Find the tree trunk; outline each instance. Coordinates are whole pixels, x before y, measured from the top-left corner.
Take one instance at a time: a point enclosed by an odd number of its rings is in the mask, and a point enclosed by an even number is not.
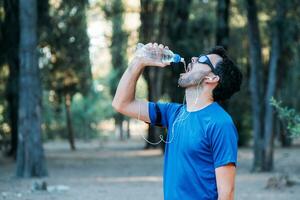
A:
[[[141,12],[140,17],[141,21],[140,34],[140,41],[144,43],[155,41],[157,41],[157,35],[155,31],[157,29],[158,19],[157,14],[159,6],[158,2],[143,0],[141,0]],[[148,100],[154,102],[158,101],[161,95],[162,83],[163,71],[155,67],[147,67],[143,74],[147,83],[148,91]],[[160,129],[153,126],[149,126],[148,131],[148,135],[147,140],[154,143],[159,141],[159,135]],[[146,143],[145,149],[152,148],[157,148],[157,145],[153,145],[149,143]]]
[[[20,91],[19,102],[18,139],[17,163],[16,170],[16,176],[21,177],[39,177],[47,175],[47,171],[41,137],[41,86],[39,72],[37,50],[37,0],[20,0],[19,10],[20,16],[20,50],[19,54],[20,58],[20,83],[19,87]]]
[[[218,0],[217,9],[217,20],[216,39],[216,45],[221,46],[223,46],[226,50],[228,49],[229,39],[229,16],[230,0]],[[221,101],[220,104],[225,110],[228,110],[228,101]]]
[[[262,109],[263,107],[261,101],[262,91],[262,81],[260,76],[262,68],[261,46],[259,29],[257,15],[257,10],[255,0],[247,0],[247,8],[248,30],[249,41],[250,55],[250,63],[251,67],[250,76],[250,86],[252,109],[253,128],[254,142],[254,154],[253,171],[260,171],[263,169],[261,168],[263,161],[263,131],[262,126],[263,122],[262,113]]]
[[[274,119],[273,112],[273,108],[270,104],[271,97],[275,95],[277,76],[276,76],[278,64],[278,60],[281,52],[280,37],[280,32],[285,27],[281,27],[282,22],[281,21],[284,17],[285,13],[284,2],[280,0],[277,5],[275,22],[272,28],[271,49],[270,62],[269,66],[265,97],[263,98],[264,85],[262,81],[262,69],[261,48],[257,17],[257,12],[255,0],[247,0],[247,5],[248,15],[247,15],[249,27],[248,31],[249,33],[250,58],[251,70],[250,84],[252,103],[254,135],[254,162],[253,169],[256,171],[271,171],[273,168],[273,152],[274,134],[273,125]],[[264,103],[260,103],[260,99],[264,99]],[[265,115],[262,117],[262,112]]]
[[[228,48],[229,38],[229,16],[230,0],[218,0],[217,9],[217,21],[216,40],[216,45],[220,45],[224,47],[226,49]]]
[[[112,34],[110,50],[112,58],[112,65],[113,69],[112,73],[116,73],[110,80],[110,92],[113,96],[116,91],[118,82],[125,70],[127,65],[127,55],[126,53],[128,45],[128,33],[125,31],[123,26],[124,22],[124,15],[125,11],[124,6],[122,0],[112,0],[111,3],[112,5],[110,14],[106,13],[106,17],[112,22]],[[124,123],[124,116],[119,113],[114,114],[116,133],[119,137],[121,141],[125,139],[124,134],[123,121]]]
[[[6,51],[7,57],[7,61],[9,68],[9,74],[8,81],[6,87],[6,96],[8,104],[9,122],[11,129],[11,146],[8,155],[16,158],[18,139],[18,115],[19,93],[19,49],[19,0],[4,0],[4,7],[6,15],[4,23],[4,27],[3,32],[5,40],[4,44]]]
[[[265,122],[264,132],[265,136],[264,145],[264,158],[263,171],[269,171],[273,170],[273,151],[274,135],[273,124],[274,118],[273,107],[270,103],[271,98],[275,95],[277,76],[276,74],[278,66],[278,62],[281,51],[280,38],[281,19],[283,19],[285,11],[283,3],[279,2],[276,9],[277,13],[274,25],[272,30],[271,47],[271,52],[269,68],[268,82],[267,84],[265,102],[265,118],[264,122]]]
[[[74,133],[72,124],[71,115],[71,103],[72,99],[70,98],[72,98],[70,94],[66,94],[65,97],[65,102],[66,116],[67,126],[68,138],[70,145],[70,147],[72,151],[76,150],[74,139]]]
[[[287,127],[287,125],[284,125],[282,121],[278,119],[277,120],[278,128],[279,134],[278,134],[280,142],[281,142],[281,146],[284,147],[290,147],[292,143],[292,138],[290,137],[289,136],[287,132],[285,127]]]
[[[163,6],[161,13],[160,28],[160,34],[159,39],[165,39],[161,42],[169,42],[169,48],[173,51],[181,54],[181,56],[185,57],[185,52],[182,51],[185,46],[181,43],[186,37],[188,27],[189,29],[188,23],[192,2],[191,0],[165,0]],[[182,103],[182,101],[184,94],[184,90],[178,87],[178,79],[177,79],[182,71],[183,66],[179,67],[174,67],[174,65],[170,67],[168,74],[169,79],[165,83],[164,87],[168,88],[167,90],[169,95],[172,102]]]
[[[117,130],[116,131],[117,136],[119,136],[119,138],[122,142],[125,138],[124,135],[124,130],[123,125],[124,117],[122,116],[117,115],[119,116],[115,117],[115,126]]]
[[[273,127],[273,115],[273,106],[270,105],[270,100],[272,96],[274,96],[275,92],[276,82],[276,78],[277,64],[280,50],[279,43],[279,39],[278,32],[275,27],[273,31],[272,44],[271,50],[272,48],[271,56],[269,72],[267,90],[265,101],[265,106],[266,110],[265,115],[265,124],[264,131],[265,135],[264,148],[265,149],[264,162],[263,167],[264,171],[271,171],[273,168],[273,140],[274,136]]]
[[[130,128],[130,119],[129,118],[126,120],[127,124],[127,139],[130,139],[131,135]]]

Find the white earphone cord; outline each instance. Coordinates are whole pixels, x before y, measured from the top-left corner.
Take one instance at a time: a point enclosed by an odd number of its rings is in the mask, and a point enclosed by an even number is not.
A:
[[[182,109],[181,108],[181,112],[179,116],[179,117],[176,118],[172,126],[171,133],[172,137],[169,141],[165,140],[164,141],[163,135],[159,135],[160,140],[157,142],[151,142],[145,138],[143,134],[140,134],[144,140],[148,143],[152,145],[157,145],[161,143],[161,142],[168,143],[172,143],[174,138],[175,138],[174,130],[175,124],[181,121],[182,121],[186,120],[190,113],[189,111],[188,115],[183,119],[182,120],[184,113]],[[199,92],[199,88],[202,81],[200,79],[198,83],[196,90],[197,88],[196,96],[197,94],[194,104],[196,104],[198,100]],[[140,120],[141,110],[141,103],[139,100],[139,110],[137,119]],[[183,106],[185,101],[185,96],[184,94],[183,103],[182,102]]]

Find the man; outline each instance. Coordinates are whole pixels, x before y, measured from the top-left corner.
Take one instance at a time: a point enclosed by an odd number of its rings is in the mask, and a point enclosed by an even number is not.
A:
[[[144,57],[134,57],[120,80],[112,105],[117,111],[125,115],[142,120],[153,125],[162,126],[168,128],[168,133],[166,143],[164,165],[164,200],[232,200],[234,193],[234,183],[236,171],[237,153],[237,131],[231,118],[222,108],[217,102],[230,98],[235,92],[239,91],[242,79],[242,74],[234,64],[228,57],[225,50],[221,47],[216,47],[207,54],[197,57],[193,57],[187,68],[187,72],[180,75],[178,82],[179,86],[185,88],[186,101],[186,105],[171,103],[158,103],[141,101],[135,99],[135,90],[137,81],[146,66],[166,67],[170,64]],[[165,47],[161,45],[149,43],[145,46],[149,51],[153,51],[162,53]]]

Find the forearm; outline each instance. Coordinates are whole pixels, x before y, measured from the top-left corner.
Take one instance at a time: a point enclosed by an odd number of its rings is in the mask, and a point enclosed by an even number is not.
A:
[[[221,192],[218,194],[218,200],[234,200],[234,191],[232,188],[232,190]]]
[[[135,95],[136,85],[138,80],[144,69],[144,66],[140,63],[138,59],[135,59],[130,62],[129,66],[126,70],[121,78],[116,91],[112,104],[115,109],[118,110],[135,100]]]
[[[234,198],[235,181],[235,177],[236,169],[234,164],[232,163],[229,164],[218,168],[216,168],[217,190],[218,188],[218,200],[233,200]]]

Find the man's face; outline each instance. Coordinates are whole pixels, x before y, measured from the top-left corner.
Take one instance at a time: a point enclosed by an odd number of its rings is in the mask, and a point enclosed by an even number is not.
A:
[[[178,85],[181,87],[186,88],[194,86],[201,85],[203,81],[206,77],[209,77],[214,75],[211,68],[214,68],[218,62],[222,60],[222,59],[219,55],[215,54],[210,54],[205,56],[202,56],[199,61],[199,57],[192,57],[190,62],[187,67],[187,72],[180,74],[180,77],[178,81]],[[211,62],[210,63],[210,64],[207,63]]]

